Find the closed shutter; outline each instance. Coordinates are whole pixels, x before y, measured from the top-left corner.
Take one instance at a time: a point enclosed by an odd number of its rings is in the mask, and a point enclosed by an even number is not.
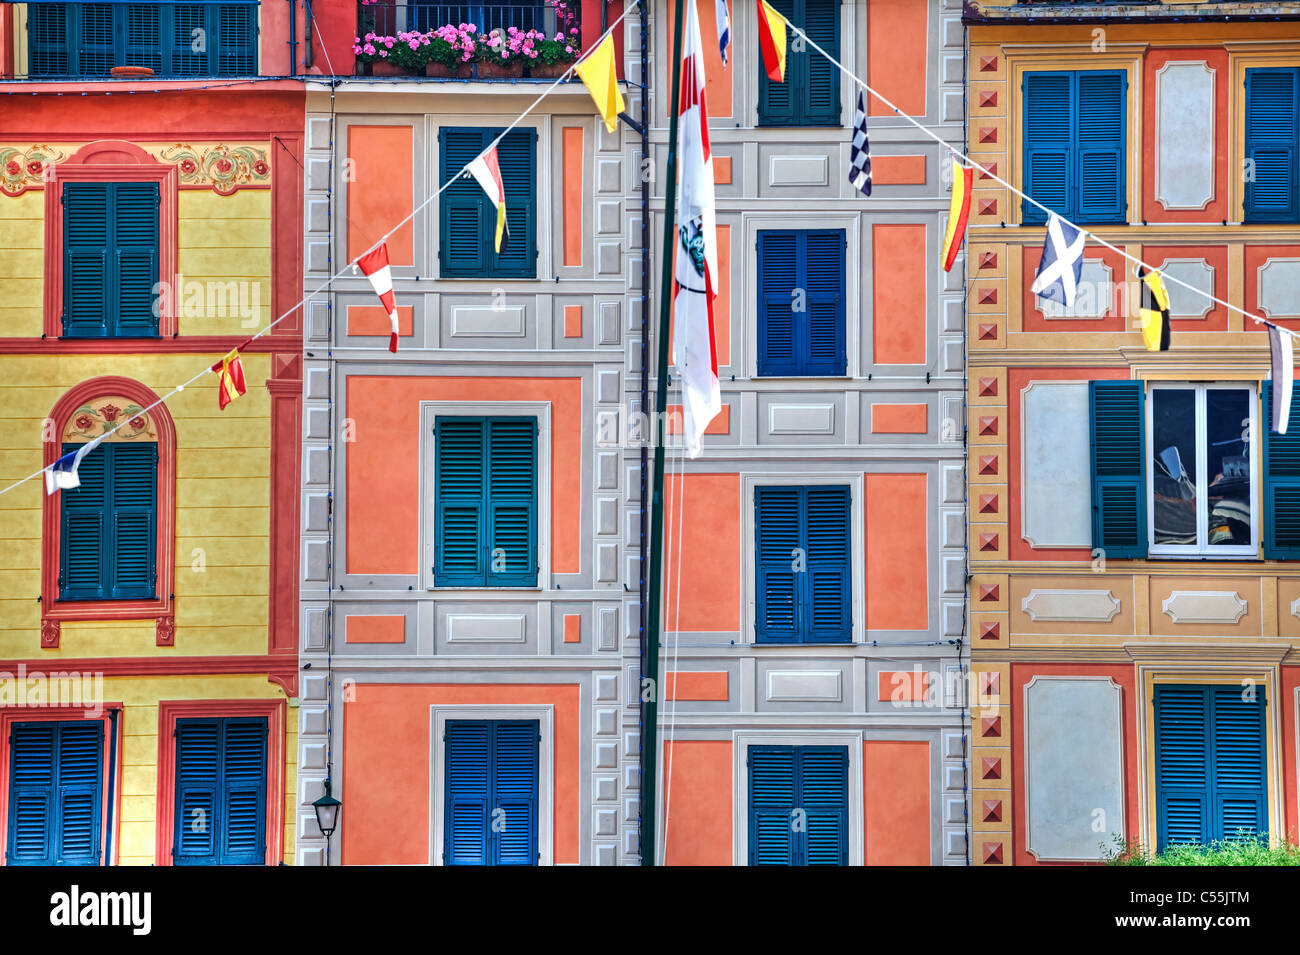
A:
[[[110,328],[118,337],[142,337],[158,335],[158,319],[154,313],[155,289],[159,280],[159,214],[160,196],[158,182],[145,183],[120,183],[110,186],[114,193],[114,215],[112,227],[115,257],[112,261],[116,282],[116,328]]]
[[[782,643],[799,642],[800,636],[801,610],[798,599],[798,582],[795,567],[799,549],[803,546],[802,531],[803,488],[776,486],[760,486],[755,489],[756,588],[756,641],[760,643]]]
[[[1211,808],[1215,824],[1214,837],[1221,839],[1268,835],[1265,748],[1265,693],[1257,687],[1248,699],[1242,686],[1211,686],[1211,710],[1213,801]]]
[[[849,488],[841,486],[790,487],[765,485],[755,488],[756,592],[756,641],[762,643],[800,642],[835,643],[851,641],[850,513],[851,508]]]
[[[178,4],[171,8],[170,41],[170,65],[171,75],[179,77],[203,76],[210,72],[208,65],[210,55],[207,49],[195,50],[196,30],[209,31],[207,7],[191,4]]]
[[[537,423],[535,418],[493,418],[487,420],[488,448],[486,467],[488,475],[488,498],[486,503],[489,524],[486,584],[490,586],[535,586],[537,581],[536,508],[537,459],[536,448]]]
[[[494,725],[494,787],[493,810],[500,810],[497,826],[492,833],[495,857],[494,865],[536,865],[538,860],[538,759],[539,729],[537,721],[496,721]]]
[[[190,719],[179,721],[176,728],[176,783],[175,832],[172,852],[174,864],[217,864],[219,851],[218,831],[220,752],[220,728],[218,719]]]
[[[99,863],[103,729],[101,721],[84,721],[16,723],[11,729],[10,792],[6,859],[10,865],[93,865]]]
[[[1092,498],[1092,548],[1102,550],[1108,558],[1140,559],[1147,557],[1147,535],[1144,422],[1145,418],[1145,385],[1139,381],[1091,381],[1089,385],[1091,430]]]
[[[748,749],[749,789],[749,865],[844,865],[847,860],[848,782],[848,753],[844,747],[755,746]]]
[[[843,230],[763,230],[758,233],[759,333],[759,374],[765,376],[790,375],[843,375],[846,371],[845,323],[845,235]]]
[[[796,806],[796,756],[794,747],[750,747],[748,751],[749,785],[749,865],[797,865],[793,813]]]
[[[223,76],[257,75],[257,6],[253,4],[227,5],[215,7],[218,28],[216,34],[216,74]]]
[[[1264,557],[1273,560],[1300,560],[1300,425],[1291,425],[1286,435],[1274,434],[1272,421],[1273,381],[1265,381],[1261,390],[1263,409],[1262,415],[1263,503],[1264,524],[1263,535]],[[1291,407],[1291,421],[1300,422],[1300,389],[1293,389]]]
[[[1075,74],[1077,110],[1074,181],[1075,189],[1072,205],[1080,223],[1123,223],[1128,205],[1125,198],[1126,102],[1127,75],[1121,71],[1084,71]]]
[[[497,146],[498,165],[506,195],[507,229],[499,254],[495,249],[496,211],[475,179],[460,175],[440,196],[440,272],[446,277],[534,277],[536,273],[536,130],[518,129],[509,132]],[[481,153],[501,133],[500,129],[443,127],[439,132],[441,180],[444,184]]]
[[[63,331],[64,337],[140,337],[157,335],[157,318],[154,314],[155,288],[159,278],[159,187],[157,183],[67,183],[64,188],[64,298]]]
[[[812,486],[805,489],[805,529],[807,561],[806,572],[800,575],[805,641],[819,643],[843,643],[851,640],[850,529],[850,488],[843,486]]]
[[[442,276],[476,276],[484,274],[487,268],[486,252],[489,247],[482,237],[482,227],[488,202],[484,192],[475,180],[467,175],[459,175],[443,192],[440,198],[440,263]],[[483,150],[483,130],[475,128],[468,129],[443,127],[439,132],[441,183],[446,184]]]
[[[68,4],[46,3],[29,3],[27,7],[28,65],[28,77],[42,77],[66,76],[72,72],[69,67],[69,31],[73,29],[70,18],[78,9]]]
[[[451,865],[536,865],[538,857],[538,756],[539,726],[537,721],[458,721],[449,721],[445,727],[445,787],[443,864]]]
[[[77,62],[74,74],[84,76],[107,76],[113,66],[119,65],[115,40],[117,32],[117,18],[114,13],[114,5],[106,3],[86,3],[73,7],[73,16],[79,32],[69,48],[76,51]]]
[[[268,722],[265,718],[207,718],[178,720],[176,730],[176,808],[173,860],[177,865],[258,864],[265,863],[267,746]]]
[[[806,292],[806,309],[797,315],[798,341],[805,345],[801,360],[803,374],[841,376],[846,373],[845,318],[845,271],[846,239],[843,230],[816,230],[802,232],[799,237],[802,247],[799,259],[802,286]]]
[[[164,65],[169,58],[170,36],[163,26],[164,19],[170,19],[170,10],[165,7],[151,4],[131,3],[119,14],[124,20],[126,48],[126,60],[129,65],[147,67],[160,74],[164,72]]]
[[[492,276],[532,277],[536,275],[537,246],[536,241],[536,129],[510,130],[497,147],[498,161],[506,196],[507,232],[503,237],[500,253],[495,252],[494,244],[496,213],[491,205],[486,206],[487,221],[481,231],[486,241]],[[486,146],[499,131],[494,130],[485,136],[482,145]]]
[[[61,600],[81,600],[104,599],[111,591],[111,566],[106,566],[111,531],[112,517],[108,501],[109,461],[114,445],[103,444],[84,456],[78,468],[80,487],[60,490],[60,568],[59,587]],[[76,451],[81,444],[65,443],[60,452],[64,455]]]
[[[221,864],[264,864],[266,856],[266,786],[268,721],[264,719],[245,719],[227,718],[222,721],[222,743]]]
[[[63,293],[63,334],[67,337],[107,337],[112,322],[109,297],[110,279],[110,214],[112,199],[112,183],[66,183],[63,193],[63,242],[64,248]]]
[[[799,124],[799,112],[796,105],[799,93],[795,70],[798,54],[791,52],[788,42],[785,78],[784,82],[773,82],[767,77],[766,64],[760,53],[755,59],[758,72],[758,125],[791,126]],[[795,11],[800,0],[769,0],[773,8],[789,21],[800,23]]]
[[[491,797],[492,730],[490,721],[449,721],[445,728],[445,770],[446,784],[443,862],[447,865],[489,865],[489,816]]]
[[[802,113],[801,126],[841,126],[840,97],[840,71],[824,56],[809,45],[803,52],[790,54],[798,63]],[[801,0],[803,29],[810,39],[833,57],[839,59],[840,0]]]
[[[486,519],[484,503],[486,482],[484,465],[486,438],[483,419],[439,417],[435,427],[435,490],[436,504],[435,581],[438,586],[482,586],[485,581],[486,563],[485,559]]]
[[[155,442],[104,444],[100,449],[109,452],[110,465],[109,503],[111,507],[111,563],[105,564],[111,569],[112,587],[106,596],[112,599],[149,599],[155,597],[156,583],[157,500],[157,470],[158,446]]]
[[[1073,141],[1071,100],[1073,73],[1063,72],[1025,73],[1022,80],[1025,134],[1023,181],[1026,193],[1036,201],[1066,217],[1071,217],[1070,191]],[[1026,224],[1044,224],[1048,214],[1027,201],[1021,201],[1022,221]]]
[[[1155,688],[1156,766],[1158,813],[1158,851],[1175,844],[1205,844],[1210,830],[1209,766],[1211,760],[1206,687],[1157,684]]]
[[[802,865],[844,865],[847,861],[848,765],[847,750],[842,747],[802,747],[800,752],[801,762],[801,804],[806,814]]]
[[[1300,111],[1300,69],[1254,69],[1246,71],[1245,156],[1253,168],[1253,177],[1245,182],[1244,221],[1261,223],[1294,222],[1300,220],[1300,199],[1297,195],[1297,142],[1300,132],[1297,116]]]
[[[758,374],[762,376],[793,375],[799,373],[798,354],[796,348],[795,315],[793,310],[795,289],[799,286],[798,233],[792,230],[765,230],[758,233],[757,256],[759,311],[758,336]]]

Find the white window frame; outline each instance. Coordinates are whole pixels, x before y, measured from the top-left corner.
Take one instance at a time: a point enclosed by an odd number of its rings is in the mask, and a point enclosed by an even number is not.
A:
[[[430,761],[429,864],[441,867],[444,838],[446,746],[443,738],[446,724],[450,720],[537,720],[539,725],[538,764],[538,866],[553,866],[554,790],[554,709],[552,705],[438,705],[430,706],[430,739],[432,751]]]
[[[748,866],[749,797],[748,752],[751,746],[845,746],[848,750],[848,779],[847,866],[864,866],[864,807],[862,762],[864,747],[864,736],[861,730],[786,731],[734,730],[733,735],[733,791],[736,795],[733,801],[733,865]]]
[[[862,642],[865,633],[862,609],[865,601],[863,563],[865,552],[865,517],[863,511],[865,472],[790,473],[742,474],[742,571],[744,583],[742,606],[741,637],[744,644],[765,648],[796,647],[820,652],[838,647],[848,647]],[[849,486],[851,500],[850,523],[851,639],[846,643],[757,643],[755,631],[757,578],[755,489],[760,486],[809,486],[813,485]]]
[[[1148,382],[1145,412],[1145,447],[1148,550],[1148,556],[1195,559],[1218,558],[1256,559],[1259,554],[1260,516],[1260,499],[1258,386],[1255,382],[1239,381],[1199,382],[1160,381]],[[1250,446],[1249,469],[1251,480],[1251,545],[1209,545],[1208,540],[1208,448],[1206,394],[1213,390],[1239,390],[1248,393]],[[1197,492],[1197,545],[1155,543],[1154,454],[1153,411],[1155,394],[1161,390],[1193,390],[1196,395],[1196,419],[1197,453],[1194,476]]]
[[[443,593],[471,595],[490,592],[497,599],[504,592],[533,593],[550,588],[551,514],[551,406],[549,402],[485,402],[421,401],[420,406],[421,445],[419,485],[421,489],[420,527],[421,557],[420,580],[422,589]],[[536,527],[538,570],[537,585],[532,587],[460,587],[436,586],[432,569],[436,553],[436,439],[434,428],[438,416],[477,417],[502,416],[536,417],[537,423],[537,482]]]

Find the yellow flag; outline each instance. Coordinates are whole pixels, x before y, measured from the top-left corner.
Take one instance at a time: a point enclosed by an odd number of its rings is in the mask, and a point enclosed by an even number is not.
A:
[[[616,75],[614,41],[611,33],[593,50],[576,65],[575,70],[589,91],[599,112],[603,119],[608,132],[613,133],[617,126],[617,117],[626,107],[618,85]]]

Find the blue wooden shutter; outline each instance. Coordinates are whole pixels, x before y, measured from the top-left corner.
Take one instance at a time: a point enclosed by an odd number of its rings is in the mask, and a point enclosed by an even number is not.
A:
[[[489,842],[489,814],[492,795],[492,726],[490,721],[448,721],[445,726],[445,778],[443,864],[448,865],[490,865]]]
[[[87,458],[101,450],[108,452],[110,465],[108,491],[111,519],[109,534],[111,542],[110,561],[106,562],[111,571],[111,589],[105,596],[114,599],[149,599],[156,595],[157,477],[158,445],[154,442],[104,444]]]
[[[176,722],[176,794],[174,827],[173,860],[175,864],[217,864],[219,855],[220,743],[220,728],[218,719],[187,719]]]
[[[848,786],[848,752],[844,747],[809,746],[799,748],[799,769],[800,805],[805,811],[806,830],[802,835],[801,865],[845,865],[847,860]]]
[[[486,561],[486,584],[494,586],[535,586],[537,581],[536,505],[537,467],[536,441],[537,427],[536,418],[489,418],[486,423],[488,439],[485,467],[488,476],[485,508],[488,524],[488,553],[481,558]],[[496,569],[498,551],[504,555],[504,569]]]
[[[27,7],[28,63],[28,77],[66,76],[70,74],[69,57],[73,28],[71,19],[77,8],[67,4],[45,3],[29,3]]]
[[[440,197],[440,231],[439,254],[441,275],[445,277],[478,277],[486,274],[492,237],[484,238],[485,209],[490,208],[483,190],[474,179],[461,175],[445,189]],[[485,145],[483,129],[442,127],[439,132],[440,181],[445,184],[480,153]]]
[[[536,865],[538,861],[538,765],[539,725],[537,721],[494,721],[493,726],[493,794],[490,810],[501,810],[502,831],[489,831],[493,846],[492,865]]]
[[[794,746],[751,746],[748,751],[749,789],[749,865],[795,865],[796,860],[792,813],[796,806],[796,759]]]
[[[209,73],[208,62],[211,46],[208,51],[199,52],[193,49],[194,30],[209,30],[207,22],[207,7],[194,4],[179,4],[172,7],[170,42],[170,74],[179,77],[202,76]]]
[[[113,66],[119,65],[116,42],[118,18],[115,14],[114,5],[105,3],[85,3],[74,6],[73,13],[79,31],[75,43],[70,49],[76,50],[77,61],[75,73],[82,76],[107,76]]]
[[[794,291],[799,284],[798,233],[792,230],[762,230],[758,232],[757,257],[759,310],[758,335],[758,374],[762,376],[793,375],[799,373],[799,354],[796,343],[794,303]]]
[[[116,302],[116,325],[109,321],[110,332],[122,337],[157,336],[158,320],[154,313],[155,287],[159,281],[159,216],[160,196],[158,183],[116,183],[110,186],[114,197],[111,231],[114,239],[111,265],[117,293],[110,296],[110,302]]]
[[[485,486],[486,427],[483,419],[438,417],[435,427],[435,494],[436,502],[435,581],[438,586],[483,586],[487,568],[484,543],[486,539]]]
[[[760,643],[796,643],[800,637],[801,609],[798,597],[800,585],[794,567],[797,549],[803,547],[802,524],[805,490],[798,487],[764,485],[755,488],[756,598],[755,640]]]
[[[264,864],[266,859],[267,753],[268,721],[264,718],[226,718],[221,721],[222,748],[221,799],[220,808],[221,864]]]
[[[8,833],[6,845],[6,862],[11,865],[49,865],[53,863],[55,778],[56,725],[52,722],[14,723],[10,737],[10,779]]]
[[[1156,684],[1154,698],[1156,747],[1157,821],[1157,850],[1161,851],[1169,845],[1206,843],[1211,830],[1210,781],[1211,748],[1207,686]]]
[[[797,125],[799,117],[796,107],[798,95],[795,73],[796,58],[801,54],[791,53],[787,47],[787,56],[785,81],[780,83],[772,82],[768,77],[761,53],[757,53],[755,60],[758,72],[758,125],[788,126]],[[799,23],[796,17],[796,0],[769,0],[775,10],[788,20]]]
[[[1252,698],[1243,700],[1244,690],[1241,685],[1209,686],[1211,702],[1210,726],[1213,760],[1211,764],[1213,837],[1217,839],[1232,839],[1240,836],[1266,836],[1268,832],[1265,745],[1265,694],[1263,688],[1256,688]]]
[[[6,858],[10,865],[94,865],[100,862],[100,823],[102,790],[103,728],[101,721],[83,721],[15,723],[11,730],[10,801]]]
[[[1051,72],[1028,72],[1023,75],[1022,84],[1025,137],[1023,179],[1024,191],[1036,201],[1068,218],[1074,216],[1070,201],[1073,140],[1072,109],[1073,74],[1065,71]],[[1022,199],[1022,222],[1029,224],[1044,224],[1047,219],[1046,213]]]
[[[804,52],[789,54],[792,60],[796,60],[799,72],[799,89],[800,126],[840,126],[842,122],[840,106],[840,72],[825,56],[809,46]],[[840,0],[800,0],[803,28],[809,38],[839,60]]]
[[[160,74],[164,72],[169,35],[163,29],[163,18],[169,19],[169,8],[152,4],[132,3],[119,15],[124,16],[126,62],[130,65],[147,67]]]
[[[105,566],[110,536],[111,514],[107,504],[109,460],[114,444],[102,444],[84,456],[78,468],[80,488],[60,490],[60,566],[59,587],[61,600],[82,600],[105,599],[111,585],[111,567]],[[80,448],[80,444],[64,443],[60,454],[70,454]]]
[[[257,4],[223,4],[215,7],[217,22],[215,60],[215,74],[222,76],[244,76],[257,74]]]
[[[58,723],[58,757],[57,761],[56,828],[57,833],[55,865],[97,865],[100,860],[101,792],[103,748],[103,724],[97,720]]]
[[[796,314],[797,340],[800,344],[800,365],[803,374],[841,376],[846,373],[845,259],[846,255],[846,238],[843,230],[813,230],[799,233],[799,280],[806,294],[805,311]]]
[[[1297,195],[1297,140],[1300,136],[1300,69],[1252,69],[1246,71],[1245,157],[1254,165],[1254,179],[1245,183],[1244,218],[1246,222],[1274,223],[1300,221],[1300,199]]]
[[[63,336],[68,337],[106,337],[111,323],[110,282],[110,216],[112,183],[66,183],[63,192],[63,243],[64,249],[63,300]]]
[[[851,641],[851,572],[850,492],[848,486],[810,486],[804,490],[805,509],[804,520],[807,563],[805,573],[798,574],[802,619],[801,632],[806,643],[841,643]]]
[[[1261,416],[1263,479],[1263,549],[1265,558],[1275,560],[1300,560],[1300,425],[1289,426],[1286,436],[1273,433],[1272,407],[1273,381],[1265,381],[1261,390],[1263,408]],[[1293,389],[1291,405],[1291,421],[1300,422],[1300,389]]]
[[[1108,558],[1138,559],[1147,557],[1147,529],[1145,467],[1146,452],[1144,436],[1145,406],[1144,384],[1139,381],[1090,381],[1089,386],[1091,429],[1092,499],[1092,548],[1103,550]]]
[[[484,203],[485,220],[480,227],[485,241],[491,276],[535,277],[537,252],[536,233],[536,129],[512,129],[497,146],[498,163],[506,195],[507,232],[504,236],[500,253],[496,252],[494,246],[496,216],[495,207]],[[487,130],[480,148],[488,145],[500,130]]]
[[[1081,71],[1075,75],[1076,95],[1074,193],[1071,204],[1076,214],[1076,221],[1087,223],[1123,223],[1126,215],[1125,175],[1127,79],[1124,71]]]

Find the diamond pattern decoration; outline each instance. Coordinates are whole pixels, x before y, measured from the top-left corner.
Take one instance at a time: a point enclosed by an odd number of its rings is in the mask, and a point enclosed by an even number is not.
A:
[[[1001,716],[981,717],[981,737],[1001,737]]]
[[[980,584],[979,589],[979,600],[982,602],[997,602],[1000,598],[1000,584]]]
[[[998,258],[997,252],[985,251],[979,253],[978,260],[978,269],[993,268],[997,268]]]
[[[979,171],[978,176],[982,179],[992,179],[992,177],[998,175],[997,161],[990,161],[979,164],[983,167]]]
[[[1003,850],[1002,843],[998,842],[984,842],[982,845],[983,861],[986,864],[1003,864]]]
[[[998,396],[998,379],[995,377],[989,377],[978,379],[978,393],[981,397]]]
[[[985,697],[996,696],[1000,695],[1000,673],[996,671],[983,671],[981,674],[981,695]]]
[[[998,95],[994,89],[989,91],[981,91],[979,94],[979,104],[980,108],[997,107]]]
[[[983,779],[1002,779],[1002,765],[1000,757],[983,757],[981,773]]]
[[[982,623],[980,628],[981,634],[980,638],[984,640],[993,640],[1000,639],[1000,622],[987,621]]]
[[[980,199],[978,203],[978,215],[997,215],[998,207],[996,198],[989,198],[985,199]]]
[[[978,423],[980,435],[995,436],[998,434],[998,416],[994,415],[990,416],[981,416]]]
[[[1002,821],[1002,799],[986,799],[982,801],[981,814],[984,822],[998,822]]]
[[[979,536],[979,550],[983,552],[995,552],[998,548],[998,533],[981,533]]]
[[[996,304],[998,300],[998,295],[996,287],[988,287],[986,288],[981,288],[978,293],[978,304]]]
[[[998,58],[995,54],[994,56],[981,56],[979,59],[979,72],[996,72],[998,67]]]
[[[979,127],[977,139],[981,143],[997,143],[997,126],[985,126]]]
[[[977,336],[979,340],[990,341],[996,341],[998,337],[997,330],[997,325],[994,323],[981,323],[978,327]]]
[[[995,493],[988,493],[986,494],[980,494],[978,498],[978,509],[980,513],[997,513],[998,507],[999,495]]]
[[[997,475],[999,471],[998,458],[997,454],[979,455],[978,464],[979,473],[983,475]]]

